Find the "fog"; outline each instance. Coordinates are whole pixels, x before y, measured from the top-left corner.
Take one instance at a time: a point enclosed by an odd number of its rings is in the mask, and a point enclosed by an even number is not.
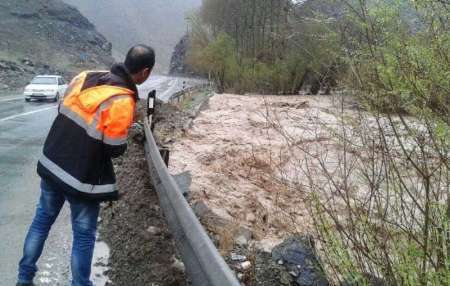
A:
[[[98,0],[94,1],[90,0],[64,0],[65,2],[78,8],[82,13],[86,17],[96,26],[98,31],[104,35],[113,45],[113,56],[120,60],[131,45],[138,43],[145,43],[154,47],[158,56],[156,71],[161,73],[167,71],[172,51],[178,41],[186,31],[186,23],[185,18],[188,13],[191,12],[201,5],[201,0]]]

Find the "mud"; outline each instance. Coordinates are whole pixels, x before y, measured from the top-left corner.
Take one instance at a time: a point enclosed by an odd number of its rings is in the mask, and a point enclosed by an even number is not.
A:
[[[285,136],[291,135],[306,141],[305,144],[324,146],[329,136],[325,131],[315,127],[319,125],[314,116],[330,125],[337,122],[329,110],[334,105],[329,98],[316,96],[243,96],[227,94],[217,94],[209,99],[209,108],[200,114],[193,122],[192,127],[184,132],[182,137],[170,144],[171,158],[169,166],[172,173],[190,172],[192,176],[190,202],[205,227],[221,252],[244,285],[310,285],[302,280],[303,276],[275,260],[272,250],[292,234],[307,234],[312,231],[311,218],[304,202],[306,195],[302,187],[292,183],[306,181],[304,177],[298,179],[297,162],[302,162],[301,154],[292,152],[287,145]],[[243,270],[242,263],[232,262],[231,253],[244,255],[251,266]]]
[[[152,188],[148,172],[148,166],[144,157],[142,128],[136,124],[132,129],[127,152],[114,162],[116,170],[117,182],[121,195],[120,201],[112,203],[107,203],[103,206],[100,227],[100,233],[102,240],[106,241],[111,249],[110,268],[107,274],[113,285],[186,285],[186,276],[174,264],[177,255],[174,241],[167,227],[156,193]]]
[[[210,99],[210,108],[195,119],[192,128],[179,140],[171,146],[171,158],[170,170],[174,173],[188,171],[192,172],[192,203],[204,202],[212,212],[226,221],[224,228],[228,230],[243,227],[250,229],[253,235],[252,239],[258,241],[265,239],[271,240],[273,246],[292,233],[305,233],[310,228],[307,210],[303,203],[304,195],[297,189],[293,190],[286,187],[289,177],[287,165],[292,157],[284,138],[271,125],[267,118],[275,109],[278,122],[284,126],[289,126],[294,131],[301,133],[303,125],[298,121],[294,122],[297,118],[304,120],[302,115],[310,110],[315,101],[302,97],[288,96],[278,97],[223,95],[216,95]],[[221,233],[220,227],[209,226],[213,232]],[[221,249],[231,248],[227,242],[222,242]],[[300,126],[296,130],[293,126]],[[295,112],[296,117],[292,118]]]

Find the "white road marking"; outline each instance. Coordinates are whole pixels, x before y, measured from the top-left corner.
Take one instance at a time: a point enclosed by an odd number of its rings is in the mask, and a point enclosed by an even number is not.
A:
[[[49,107],[36,110],[24,113],[18,114],[3,118],[0,119],[0,122],[2,122],[17,118],[41,112],[48,110],[57,108],[59,106],[51,106],[53,107]]]
[[[24,99],[24,97],[22,96],[18,97],[15,97],[3,99],[0,100],[0,102],[4,102],[13,101],[21,99]]]

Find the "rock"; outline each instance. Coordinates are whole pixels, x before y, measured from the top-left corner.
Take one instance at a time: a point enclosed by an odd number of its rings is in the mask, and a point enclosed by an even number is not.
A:
[[[186,269],[185,270],[185,266],[183,262],[174,257],[173,256],[173,261],[174,261],[171,266],[172,268],[184,273]]]
[[[295,107],[296,109],[300,109],[307,108],[309,107],[309,103],[308,101],[304,101],[300,103],[298,103]]]
[[[151,234],[154,235],[158,235],[162,233],[162,231],[159,227],[153,226],[149,226],[151,227],[148,227],[146,231]]]
[[[134,123],[131,127],[129,131],[129,137],[133,139],[134,141],[139,143],[143,143],[145,140],[144,128],[143,128],[142,124],[138,123]]]
[[[252,265],[250,261],[245,261],[240,264],[240,268],[245,271],[246,270],[248,270],[251,266]]]
[[[163,143],[165,144],[163,145],[174,143],[175,141],[175,139],[173,138],[166,138]]]
[[[242,236],[237,236],[235,239],[236,244],[240,245],[238,246],[243,246],[248,245],[248,241],[245,237],[241,235]]]
[[[175,175],[173,175],[173,177],[183,195],[183,196],[187,197],[190,192],[190,188],[192,181],[192,176],[190,172],[189,171],[185,171],[185,172]]]
[[[300,286],[323,286],[330,285],[320,264],[315,252],[313,240],[310,236],[291,236],[282,243],[274,248],[272,252],[272,258],[274,261],[278,261],[282,260],[285,267],[290,274],[295,277],[295,282]]]
[[[275,241],[271,239],[262,239],[264,240],[257,241],[254,243],[254,247],[257,249],[266,253],[271,253],[273,248],[278,244],[282,242],[281,240],[277,241]]]
[[[107,42],[102,45],[102,49],[109,53],[111,53],[112,49],[112,43],[108,42]]]
[[[21,60],[22,64],[32,67],[34,67],[34,65],[33,61],[32,61],[28,58],[24,58]]]
[[[235,253],[231,253],[231,255],[230,256],[232,261],[240,261],[238,262],[246,261],[247,257],[246,259],[246,256],[240,255]]]
[[[252,232],[248,229],[244,227],[240,227],[236,233],[234,239],[237,245],[238,244],[239,246],[243,246],[247,245],[252,238],[253,236]]]
[[[294,277],[298,277],[299,274],[298,271],[291,271],[288,273]]]
[[[275,261],[272,260],[270,253],[264,252],[257,249],[254,270],[255,268],[254,275],[256,280],[255,285],[262,286],[290,286],[294,285],[294,277],[291,276],[282,265],[278,265]]]
[[[256,221],[256,217],[254,213],[250,213],[246,214],[246,220],[251,223],[254,223]]]
[[[208,206],[204,201],[198,201],[192,204],[192,208],[197,217],[203,221],[205,225],[213,226],[218,229],[222,228],[227,227],[232,223],[233,217],[225,210],[220,208],[216,208]]]
[[[204,201],[196,201],[192,206],[192,208],[197,217],[201,218],[206,216],[207,213],[211,211],[209,209],[208,207]]]

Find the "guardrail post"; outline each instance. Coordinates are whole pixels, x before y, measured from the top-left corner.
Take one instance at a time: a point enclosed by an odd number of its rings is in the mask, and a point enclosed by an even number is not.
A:
[[[169,166],[169,162],[170,152],[168,148],[163,147],[159,149],[159,151],[164,162],[167,168]]]
[[[155,108],[156,90],[153,90],[148,94],[147,99],[147,117],[152,116],[154,114]]]
[[[146,112],[148,120],[150,124],[151,133],[152,132],[154,132],[155,124],[156,123],[152,121],[155,110],[156,91],[157,90],[153,90],[148,94],[147,99],[147,112]]]
[[[155,122],[151,121],[151,127],[150,127],[152,134],[154,132],[155,126]]]

